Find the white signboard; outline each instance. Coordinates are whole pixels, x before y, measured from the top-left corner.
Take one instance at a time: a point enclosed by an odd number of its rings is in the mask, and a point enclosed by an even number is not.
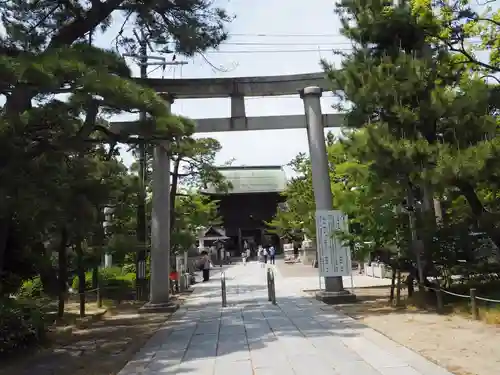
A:
[[[337,210],[316,210],[316,239],[318,254],[318,265],[320,276],[326,277],[343,276],[347,276],[351,275],[351,257],[350,248],[344,245],[342,240],[336,234],[337,231],[348,231],[348,216]]]

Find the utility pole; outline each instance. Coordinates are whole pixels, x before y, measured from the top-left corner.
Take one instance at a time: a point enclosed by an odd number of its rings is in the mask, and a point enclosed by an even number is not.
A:
[[[146,145],[144,141],[139,142],[139,187],[137,209],[136,230],[137,242],[139,246],[136,259],[136,298],[144,301],[146,293],[146,262],[147,240],[147,232],[146,227],[147,223],[146,216],[145,202],[146,196]],[[147,78],[147,42],[143,31],[141,31],[141,37],[139,41],[140,46],[139,51],[140,73],[140,78],[143,79]],[[143,110],[140,114],[140,121],[145,122],[147,114]]]
[[[139,169],[138,173],[139,181],[139,187],[137,207],[136,230],[136,235],[138,246],[136,260],[136,298],[139,300],[145,300],[147,296],[146,262],[148,245],[148,225],[146,215],[146,198],[147,174],[147,158],[146,141],[142,140],[139,144],[139,154],[138,159]],[[126,54],[123,56],[138,58],[140,70],[140,78],[145,80],[148,76],[147,67],[153,65],[162,67],[180,65],[187,65],[186,61],[167,61],[165,57],[157,56],[148,56],[148,47],[153,50],[147,39],[143,29],[140,32],[140,36],[134,29],[134,34],[139,44],[139,55]],[[141,123],[147,120],[147,112],[140,112],[140,121]],[[149,62],[149,59],[153,59],[157,62]]]

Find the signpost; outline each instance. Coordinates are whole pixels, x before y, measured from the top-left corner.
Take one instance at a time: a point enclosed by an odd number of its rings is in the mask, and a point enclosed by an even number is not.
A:
[[[349,246],[345,246],[341,238],[335,234],[338,231],[348,231],[348,216],[337,210],[316,210],[316,231],[318,258],[318,265],[320,276],[327,277],[350,276],[352,271],[351,262],[351,255]]]

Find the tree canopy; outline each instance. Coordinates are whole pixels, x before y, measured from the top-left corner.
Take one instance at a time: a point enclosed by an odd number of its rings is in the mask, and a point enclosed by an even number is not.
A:
[[[72,274],[78,274],[81,282],[85,277],[85,271],[99,265],[104,250],[124,259],[123,246],[135,255],[136,244],[131,238],[136,224],[134,214],[140,187],[138,178],[126,168],[119,159],[117,144],[126,143],[133,146],[142,143],[152,146],[164,141],[177,144],[184,158],[199,161],[199,169],[190,170],[194,184],[196,174],[202,180],[218,178],[210,164],[220,146],[209,140],[192,141],[194,126],[190,120],[172,114],[162,96],[134,79],[121,53],[135,53],[139,42],[129,31],[132,26],[159,52],[192,55],[217,46],[227,38],[225,26],[232,18],[207,0],[182,2],[142,1],[26,1],[11,0],[0,3],[0,14],[5,31],[0,41],[0,93],[7,99],[0,112],[0,275],[0,296],[10,296],[24,280],[39,275],[47,293],[59,295],[61,315],[64,308],[65,294]],[[112,115],[146,113],[138,138],[113,132],[107,119]],[[193,221],[202,221],[202,212],[211,213],[212,206],[194,194],[182,199],[180,210],[199,217]],[[104,32],[115,39],[109,50],[92,46],[93,36]],[[105,232],[103,208],[107,206],[115,208],[111,224]],[[186,201],[196,202],[192,208]]]

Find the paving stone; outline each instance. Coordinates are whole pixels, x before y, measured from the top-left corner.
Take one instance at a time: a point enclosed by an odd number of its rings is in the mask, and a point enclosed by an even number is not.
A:
[[[343,338],[342,340],[346,345],[348,347],[354,351],[365,361],[370,365],[377,369],[384,367],[401,367],[406,366],[404,362],[389,352],[382,349],[363,337],[354,337],[350,338]]]
[[[287,363],[286,367],[272,366],[274,367],[262,367],[254,368],[254,375],[278,375],[276,374],[283,375],[294,375],[296,374],[292,368]]]
[[[147,367],[148,370],[153,372],[166,369],[173,368],[177,366],[181,363],[181,360],[163,359],[158,359],[154,358],[156,359],[150,363]]]
[[[356,361],[352,362],[340,362],[335,366],[334,364],[334,374],[343,375],[381,375],[381,373],[377,370],[364,361]]]
[[[219,375],[236,375],[234,374],[243,375],[253,375],[253,369],[251,360],[229,362],[217,360],[215,366],[214,374]]]
[[[436,364],[428,360],[419,354],[403,346],[398,346],[392,353],[406,363],[424,375],[453,375],[452,373]]]
[[[412,367],[408,366],[403,366],[405,367],[392,367],[380,368],[379,371],[382,375],[428,375],[426,374],[422,374]]]
[[[316,349],[319,354],[327,358],[334,365],[340,362],[353,362],[362,360],[360,356],[356,352],[344,345],[344,343],[337,338],[333,336],[324,336],[322,337],[317,337],[309,338],[309,340]]]
[[[320,356],[316,354],[317,355],[296,355],[290,358],[291,365],[296,375],[327,374],[334,374],[334,368]]]
[[[182,360],[183,357],[185,353],[185,349],[173,348],[175,349],[161,350],[157,351],[154,357],[154,360]]]

